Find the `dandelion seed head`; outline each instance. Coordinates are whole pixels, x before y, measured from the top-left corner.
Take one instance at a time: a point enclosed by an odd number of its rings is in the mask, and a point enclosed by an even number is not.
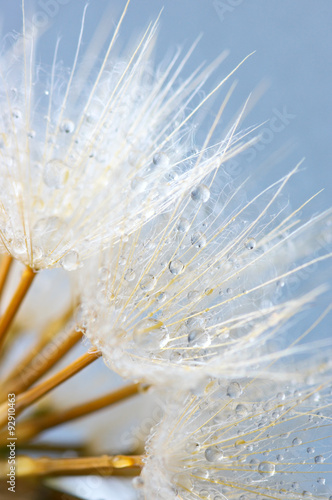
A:
[[[192,133],[194,116],[202,104],[189,111],[199,89],[208,78],[214,68],[208,68],[181,80],[179,75],[193,48],[183,55],[178,52],[163,70],[157,69],[151,54],[156,37],[157,22],[147,28],[135,47],[122,59],[112,32],[106,54],[92,69],[83,44],[85,11],[71,68],[64,68],[60,62],[61,39],[55,44],[52,65],[37,63],[40,38],[37,33],[27,32],[10,40],[5,39],[0,54],[0,185],[1,189],[0,212],[0,237],[2,249],[10,253],[17,259],[35,269],[62,266],[69,271],[79,267],[85,259],[100,249],[123,239],[125,234],[130,234],[162,211],[173,205],[179,193],[186,189],[193,189],[200,179],[219,164],[227,149],[228,139],[219,149],[219,161],[207,162],[192,151]],[[121,30],[121,22],[114,30]],[[201,186],[205,194],[208,188]]]
[[[281,209],[276,215],[271,212],[285,178],[250,200],[237,199],[238,190],[231,188],[231,181],[225,176],[225,192],[220,192],[220,184],[216,185],[212,175],[204,180],[212,197],[206,202],[197,203],[192,197],[192,190],[188,190],[178,202],[177,206],[160,215],[101,256],[81,273],[81,281],[78,285],[81,303],[86,312],[86,334],[102,351],[106,362],[111,368],[128,377],[155,383],[168,384],[181,378],[182,384],[192,386],[202,377],[223,375],[231,381],[251,368],[257,374],[278,354],[287,350],[294,336],[289,337],[292,319],[316,300],[320,293],[319,289],[302,292],[291,298],[285,292],[289,278],[299,269],[306,268],[319,243],[312,239],[312,230],[318,226],[324,233],[328,213],[304,225],[293,224],[296,213],[287,215]],[[107,270],[107,281],[98,279],[99,269]],[[257,203],[259,208],[254,219],[250,217],[252,208]],[[298,247],[297,242],[301,239],[308,240],[308,245]],[[125,333],[120,339],[113,333],[119,329]],[[235,381],[229,390],[233,393],[238,392]],[[321,258],[327,257],[325,247]],[[91,283],[88,290],[85,283]]]
[[[189,394],[184,398],[182,393],[178,407],[173,402],[165,413],[163,421],[155,428],[147,446],[147,457],[142,476],[144,482],[140,498],[168,499],[173,498],[194,498],[251,500],[259,498],[294,499],[305,497],[328,500],[331,493],[332,480],[330,467],[322,465],[331,458],[330,434],[331,406],[331,374],[329,371],[327,384],[315,383],[311,385],[298,385],[290,379],[286,385],[269,380],[239,379],[236,383],[242,387],[240,402],[230,394],[224,380],[212,380],[206,385],[204,393],[200,396]],[[312,444],[322,452],[315,457],[307,449],[307,443]],[[282,404],[276,394],[281,390],[284,396]],[[315,394],[320,394],[320,402],[315,401]]]

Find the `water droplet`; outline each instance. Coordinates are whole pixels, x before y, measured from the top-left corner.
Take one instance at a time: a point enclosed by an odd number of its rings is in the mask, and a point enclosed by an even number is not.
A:
[[[149,274],[143,277],[140,282],[140,288],[145,291],[151,291],[155,286],[157,281],[155,277],[153,275]]]
[[[311,447],[308,447],[307,449],[307,453],[310,453],[311,454],[315,452],[315,448]]]
[[[20,119],[22,118],[22,114],[20,110],[19,109],[15,109],[12,111],[12,115],[14,119]]]
[[[222,460],[224,455],[223,456],[223,451],[217,444],[216,446],[212,446],[207,448],[205,451],[205,457],[208,462],[217,462]]]
[[[292,444],[293,446],[297,446],[302,444],[302,440],[299,438],[297,437],[293,439]]]
[[[137,176],[133,178],[131,182],[131,188],[138,193],[142,193],[146,190],[148,185],[147,181],[143,178],[139,176]]]
[[[136,326],[133,331],[133,339],[135,343],[139,346],[143,348],[152,348],[159,349],[165,346],[168,342],[169,338],[167,330],[163,323],[153,318],[149,318],[140,321]]]
[[[210,197],[210,192],[209,188],[206,185],[202,184],[194,188],[191,193],[191,197],[195,202],[204,203],[208,201]]]
[[[260,462],[259,466],[258,467],[258,471],[262,476],[269,477],[274,475],[275,473],[275,466],[273,463],[269,462]]]
[[[105,267],[101,267],[103,268],[100,268],[98,274],[100,283],[101,282],[105,282],[109,280],[111,275],[109,270]]]
[[[46,185],[50,188],[55,189],[59,189],[63,187],[68,178],[68,169],[66,165],[59,160],[51,160],[44,166],[43,175],[43,180]]]
[[[247,239],[245,243],[245,247],[249,250],[251,250],[255,249],[256,245],[256,240],[254,238],[251,238]]]
[[[169,166],[170,162],[170,160],[167,154],[163,152],[157,152],[153,157],[153,164],[159,167],[165,168]]]
[[[195,442],[188,442],[185,448],[188,453],[190,453],[190,454],[199,452],[201,447],[199,443]]]
[[[77,252],[73,250],[72,250],[67,253],[67,254],[63,256],[60,262],[61,266],[67,271],[72,271],[78,268],[79,262],[79,256]]]
[[[315,463],[322,463],[326,460],[325,459],[322,455],[319,455],[314,458]]]
[[[125,280],[129,282],[133,281],[135,279],[136,275],[135,271],[134,270],[130,268],[131,269],[128,269],[124,277]]]
[[[66,133],[69,134],[73,132],[75,128],[74,122],[73,122],[70,120],[66,119],[62,121],[60,128],[61,131]]]
[[[242,404],[238,404],[235,409],[236,414],[241,417],[245,417],[248,413],[248,410],[246,406]]]
[[[174,275],[178,275],[182,273],[184,269],[184,265],[180,260],[176,259],[173,259],[169,264],[169,268],[170,272]]]
[[[156,297],[156,301],[160,303],[163,303],[166,299],[167,298],[167,294],[166,292],[162,292]]]
[[[190,347],[208,347],[211,343],[211,338],[210,336],[204,329],[200,328],[196,328],[191,331],[188,336],[188,343]]]
[[[239,383],[237,382],[233,382],[227,387],[227,391],[226,392],[228,396],[232,398],[236,398],[240,396],[242,393],[242,389]]]
[[[188,231],[190,227],[190,223],[186,218],[182,217],[178,220],[178,221],[176,228],[179,232],[184,233]]]
[[[197,247],[198,248],[204,248],[206,245],[207,241],[205,235],[199,231],[196,231],[191,237],[191,243],[192,245]]]

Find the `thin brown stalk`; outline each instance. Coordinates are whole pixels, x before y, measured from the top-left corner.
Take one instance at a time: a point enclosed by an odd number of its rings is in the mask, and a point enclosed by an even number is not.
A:
[[[25,409],[34,403],[43,396],[70,378],[97,359],[102,355],[97,349],[92,349],[84,354],[69,365],[51,377],[19,395],[16,400],[15,407],[15,411],[16,417]],[[7,421],[7,402],[0,405],[0,428],[6,425]]]
[[[10,254],[7,254],[3,256],[0,266],[0,296],[1,296],[6,283],[13,259]]]
[[[0,393],[0,401],[6,399],[8,393],[14,393],[17,395],[28,389],[30,387],[44,375],[75,345],[82,337],[83,333],[74,329],[69,333],[67,333],[63,339],[54,339],[45,346],[26,367],[22,368],[21,373],[6,383],[4,383],[5,390]]]
[[[60,317],[56,319],[51,321],[45,328],[41,334],[37,342],[18,363],[14,366],[12,371],[9,374],[4,382],[4,385],[8,385],[11,381],[15,379],[22,374],[23,371],[33,362],[35,357],[46,347],[65,326],[72,316],[73,312],[73,308],[71,305]]]
[[[117,390],[103,396],[95,399],[87,403],[82,404],[61,412],[53,413],[37,417],[32,417],[19,423],[16,430],[16,436],[20,444],[28,441],[45,430],[62,424],[87,415],[112,405],[135,395],[144,390],[140,383],[127,385]],[[1,433],[0,436],[0,441],[1,443],[5,435]]]
[[[143,466],[143,457],[138,455],[130,456],[119,455],[113,456],[106,455],[97,457],[59,458],[53,458],[43,457],[37,459],[22,455],[16,457],[16,476],[18,477],[65,476],[90,475],[90,474],[101,475],[123,475],[129,472],[135,475],[139,474]],[[7,462],[3,461],[0,464],[0,478],[4,478],[7,474],[8,466]]]
[[[0,319],[0,350],[5,338],[5,337],[14,318],[31,285],[36,274],[34,270],[29,267],[26,267],[22,274],[20,282],[9,304]]]

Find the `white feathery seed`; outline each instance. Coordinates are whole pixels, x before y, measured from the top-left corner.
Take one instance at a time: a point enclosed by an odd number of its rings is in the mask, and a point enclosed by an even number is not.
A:
[[[147,459],[140,480],[135,482],[143,499],[167,500],[173,499],[236,500],[296,500],[304,498],[315,500],[331,500],[332,465],[331,428],[332,406],[331,364],[320,381],[320,376],[296,383],[290,376],[287,382],[275,382],[267,378],[258,380],[248,377],[231,381],[213,379],[207,384],[204,394],[200,396],[194,394],[182,395],[176,404],[175,394],[165,402],[165,416],[161,423],[155,427],[147,447]]]
[[[229,378],[252,369],[262,369],[270,359],[266,356],[267,340],[279,336],[278,331],[286,320],[315,302],[321,290],[312,290],[303,296],[306,283],[294,294],[289,283],[294,275],[331,257],[328,247],[331,212],[324,213],[304,223],[299,217],[301,207],[288,214],[285,206],[279,206],[281,192],[294,171],[248,201],[243,194],[244,186],[234,187],[221,169],[217,172],[219,183],[215,182],[214,173],[180,199],[176,206],[159,216],[106,252],[79,273],[77,289],[81,303],[78,315],[79,327],[84,328],[89,339],[102,351],[105,361],[117,372],[127,377],[154,383],[171,384],[182,378],[182,383],[192,383],[193,378],[208,375]],[[324,283],[325,275],[317,283]]]
[[[219,143],[214,155],[207,160],[192,150],[193,117],[213,94],[219,89],[228,76],[197,104],[197,96],[203,84],[225,57],[226,52],[205,69],[199,68],[186,79],[181,78],[181,73],[196,44],[182,57],[179,50],[164,69],[154,67],[152,54],[158,22],[150,25],[126,59],[119,58],[116,41],[126,9],[115,28],[104,57],[97,67],[91,68],[91,61],[85,58],[82,43],[84,29],[85,9],[73,64],[70,70],[63,68],[59,60],[60,40],[56,43],[51,69],[36,62],[36,53],[41,39],[39,34],[23,29],[23,35],[5,39],[0,54],[0,235],[2,249],[33,269],[61,266],[67,270],[73,270],[80,266],[83,260],[101,248],[120,240],[162,211],[173,205],[184,190],[193,187],[204,176],[234,154],[234,149],[240,148],[239,137],[233,141],[236,125]]]

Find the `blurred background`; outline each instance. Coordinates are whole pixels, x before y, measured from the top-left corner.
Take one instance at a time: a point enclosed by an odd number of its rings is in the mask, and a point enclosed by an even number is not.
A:
[[[205,93],[226,76],[247,54],[255,52],[239,69],[231,81],[238,80],[237,86],[220,123],[225,129],[251,93],[249,111],[242,124],[243,128],[260,125],[261,141],[227,167],[232,176],[252,176],[254,184],[260,182],[262,174],[272,181],[289,171],[304,157],[305,161],[288,188],[291,204],[295,206],[323,188],[325,189],[314,202],[310,212],[314,213],[330,206],[332,194],[332,171],[331,158],[332,110],[331,75],[332,51],[332,3],[325,0],[268,0],[132,0],[118,38],[124,44],[141,34],[150,21],[154,21],[162,10],[155,52],[156,67],[166,57],[170,57],[179,46],[186,52],[199,35],[203,35],[181,76],[185,78],[203,62],[210,63],[226,48],[230,54],[214,75]],[[37,57],[44,63],[51,65],[56,39],[61,36],[60,57],[66,67],[72,65],[86,0],[26,0],[27,17],[40,27],[42,38]],[[87,477],[64,481],[67,490],[89,500],[136,498],[129,483],[117,480],[104,481],[100,478]],[[86,14],[83,43],[86,47],[96,34],[102,34],[107,29],[111,34],[125,6],[125,0],[90,0]],[[0,0],[0,24],[3,35],[22,31],[21,0]],[[117,386],[120,378],[112,376],[99,361],[91,380],[98,381],[98,394],[103,392],[103,388]],[[118,409],[118,415],[104,412],[98,421],[90,420],[90,427],[106,433],[106,425],[102,426],[101,419],[110,425],[124,414]],[[71,437],[76,433],[79,439],[84,431],[73,424],[60,432]],[[91,438],[96,440],[96,450],[107,451],[102,447],[103,437],[101,433],[95,432]],[[213,119],[221,102],[216,100],[208,108],[208,116]],[[73,386],[68,385],[66,394],[73,392]],[[196,140],[203,141],[199,135]],[[72,357],[77,357],[77,350]]]

